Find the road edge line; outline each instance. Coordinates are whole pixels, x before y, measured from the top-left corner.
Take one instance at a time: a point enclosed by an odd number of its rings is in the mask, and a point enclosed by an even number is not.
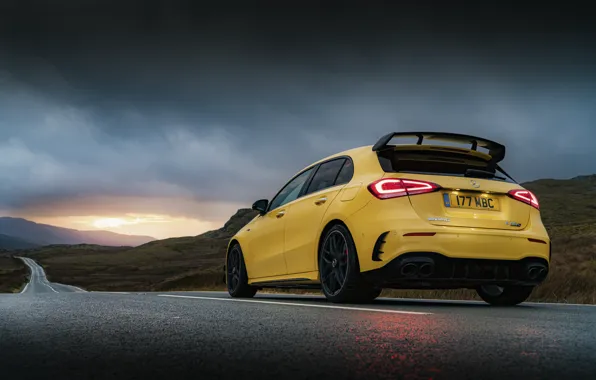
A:
[[[26,261],[24,257],[20,256],[13,256],[16,258],[22,261],[25,265],[27,268],[29,272],[29,276],[26,283],[24,288],[18,293],[20,294],[24,294],[27,289],[31,281],[32,275],[32,269]]]
[[[227,301],[251,303],[273,304],[277,305],[296,306],[332,309],[377,312],[399,314],[422,315],[431,315],[434,313],[428,312],[422,312],[386,309],[353,307],[334,305],[320,305],[300,303],[272,301],[264,300],[255,300],[228,298],[205,297],[163,294],[156,295],[162,297],[178,298],[197,299],[210,300]]]

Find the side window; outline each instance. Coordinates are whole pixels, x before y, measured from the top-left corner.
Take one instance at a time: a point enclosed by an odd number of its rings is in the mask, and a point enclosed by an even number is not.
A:
[[[307,170],[300,174],[288,183],[278,194],[272,201],[269,207],[269,211],[275,209],[296,199],[299,195],[304,185],[308,179],[313,169],[312,168]]]
[[[348,159],[346,159],[344,164],[340,171],[338,176],[335,182],[335,185],[345,184],[349,182],[352,178],[354,173],[354,169],[352,160]]]
[[[310,184],[306,193],[307,194],[313,193],[320,190],[334,186],[335,181],[338,174],[344,163],[345,159],[337,159],[321,164],[319,168],[315,174]]]

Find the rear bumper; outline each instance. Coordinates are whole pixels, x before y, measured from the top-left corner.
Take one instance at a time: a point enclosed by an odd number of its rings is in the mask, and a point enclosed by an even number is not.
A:
[[[345,221],[352,234],[357,250],[361,272],[373,271],[388,265],[400,256],[415,253],[432,253],[448,258],[456,259],[517,261],[529,258],[543,259],[548,266],[550,259],[550,239],[541,221],[539,212],[532,209],[526,228],[522,230],[515,230],[461,227],[456,226],[434,225],[418,216],[412,208],[407,198],[403,197],[387,203],[372,201]]]
[[[397,257],[382,267],[371,271],[363,272],[363,276],[370,282],[378,286],[386,288],[427,289],[476,288],[481,285],[493,284],[502,286],[511,285],[526,285],[535,286],[544,281],[548,275],[549,267],[547,260],[537,257],[528,257],[518,260],[473,259],[467,258],[452,258],[433,252],[411,252]]]

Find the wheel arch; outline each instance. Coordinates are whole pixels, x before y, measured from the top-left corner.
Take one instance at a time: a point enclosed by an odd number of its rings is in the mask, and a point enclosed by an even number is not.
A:
[[[240,244],[239,240],[235,237],[233,237],[228,244],[227,251],[226,249],[226,254],[229,253],[229,252],[234,245],[236,244],[240,245]]]
[[[332,228],[337,225],[341,225],[346,228],[352,239],[354,240],[352,231],[350,229],[347,223],[340,219],[335,218],[327,222],[327,223],[322,230],[319,236],[317,247],[316,258],[316,264],[317,272],[319,269],[319,263],[321,251],[321,247],[323,243],[325,234]],[[356,249],[356,261],[358,265],[358,271],[359,269],[359,264],[358,251],[355,243],[354,246]]]
[[[227,246],[226,251],[224,262],[224,272],[226,271],[227,267],[228,255],[232,248],[233,247],[237,244],[240,245],[240,244],[237,238],[236,239],[235,237],[231,239]]]

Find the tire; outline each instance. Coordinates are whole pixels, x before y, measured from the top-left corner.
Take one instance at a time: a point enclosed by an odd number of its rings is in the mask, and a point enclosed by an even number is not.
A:
[[[360,303],[370,303],[374,301],[381,294],[382,290],[381,288],[369,287],[365,287],[367,286],[363,285],[363,289],[361,289],[360,293],[357,297],[357,302]]]
[[[321,288],[328,301],[335,303],[351,303],[370,302],[380,295],[380,291],[361,279],[356,247],[350,233],[345,226],[338,224],[329,229],[323,237],[319,250],[319,271],[321,282]]]
[[[239,244],[235,244],[229,252],[227,256],[226,275],[226,282],[229,295],[235,298],[251,298],[257,293],[257,288],[253,287],[248,284],[248,276],[242,251]]]
[[[535,286],[511,286],[499,287],[492,285],[490,286],[482,286],[477,288],[476,290],[481,299],[487,303],[494,306],[515,306],[527,300],[531,294]]]

